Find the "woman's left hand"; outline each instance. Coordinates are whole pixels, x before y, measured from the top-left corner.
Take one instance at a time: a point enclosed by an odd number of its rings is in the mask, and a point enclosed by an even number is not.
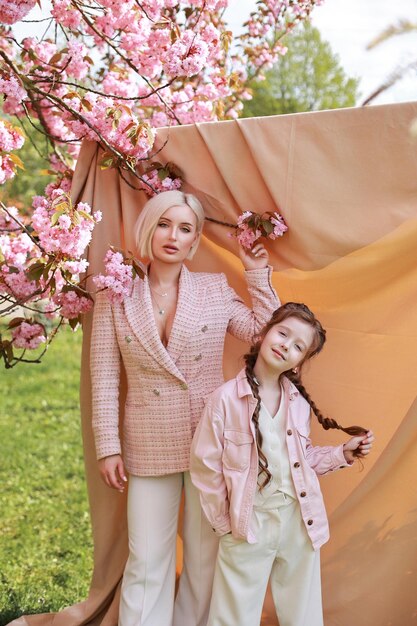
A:
[[[267,251],[262,243],[256,243],[250,251],[239,244],[239,255],[242,262],[244,266],[245,270],[252,270],[263,269],[267,267],[269,259],[269,255]]]
[[[352,437],[349,441],[344,444],[343,449],[344,455],[347,462],[351,463],[358,457],[364,457],[370,453],[373,443],[375,439],[374,435],[372,431],[368,431],[365,435]],[[354,451],[357,451],[355,457],[353,454]]]

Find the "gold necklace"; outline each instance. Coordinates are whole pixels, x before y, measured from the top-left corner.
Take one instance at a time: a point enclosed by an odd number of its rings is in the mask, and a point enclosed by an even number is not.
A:
[[[161,297],[166,297],[168,296],[168,292],[163,293],[159,293],[155,288],[150,285],[150,289],[155,293]]]
[[[165,309],[161,307],[156,298],[152,292],[154,290],[151,290],[151,298],[152,300],[157,306],[158,311],[159,315],[163,316],[165,313]],[[166,293],[165,296],[167,295]]]

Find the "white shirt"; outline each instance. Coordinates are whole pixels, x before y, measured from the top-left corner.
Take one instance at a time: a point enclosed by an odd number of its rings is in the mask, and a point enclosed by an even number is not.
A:
[[[296,499],[296,495],[291,475],[289,459],[285,441],[285,432],[286,428],[285,419],[285,410],[284,391],[281,387],[281,401],[276,414],[272,417],[265,405],[261,402],[258,425],[263,438],[262,450],[268,461],[268,468],[272,475],[271,481],[261,490],[258,488],[255,495],[254,506],[261,506],[271,495],[281,492]],[[264,473],[259,477],[261,483],[264,477]]]

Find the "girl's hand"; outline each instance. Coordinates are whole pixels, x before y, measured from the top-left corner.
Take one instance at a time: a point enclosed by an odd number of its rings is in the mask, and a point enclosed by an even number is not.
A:
[[[107,486],[115,489],[122,493],[123,493],[125,484],[127,480],[124,464],[121,456],[118,454],[102,458],[98,461],[99,471],[102,479]]]
[[[346,461],[351,464],[358,457],[364,457],[370,453],[373,443],[375,439],[374,435],[372,431],[369,431],[364,435],[353,437],[347,442],[343,446],[343,450]],[[358,451],[356,455],[353,454],[354,451]]]
[[[239,244],[239,255],[246,271],[247,270],[263,269],[268,266],[269,256],[267,251],[262,243],[256,243],[250,251]]]

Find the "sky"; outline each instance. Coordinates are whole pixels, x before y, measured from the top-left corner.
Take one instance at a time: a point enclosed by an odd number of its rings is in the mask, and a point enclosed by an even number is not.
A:
[[[400,19],[408,19],[417,23],[417,0],[324,0],[323,4],[312,11],[312,22],[320,31],[322,38],[330,43],[332,49],[339,57],[342,66],[348,76],[361,79],[359,88],[362,100],[376,89],[398,66],[417,59],[417,32],[397,37],[370,51],[366,51],[367,44],[387,27],[398,23]],[[379,104],[417,100],[417,71],[390,90],[376,98],[372,104]],[[229,19],[234,31],[255,5],[255,0],[230,0]]]
[[[320,31],[323,39],[329,42],[334,53],[338,55],[341,64],[348,76],[360,79],[359,89],[361,96],[360,102],[370,94],[399,66],[403,66],[417,58],[417,30],[413,33],[396,37],[369,51],[366,50],[367,44],[387,27],[396,24],[402,19],[408,19],[417,23],[417,0],[324,0],[323,5],[315,8],[312,14],[312,22]],[[417,70],[389,90],[377,97],[371,104],[379,104],[417,100]],[[255,0],[230,0],[227,15],[232,30],[236,33],[255,5]],[[34,26],[29,24],[21,24],[18,29],[19,35],[32,34]],[[36,7],[27,17],[33,19],[39,16],[39,11]],[[49,0],[41,0],[45,15],[50,5]]]

